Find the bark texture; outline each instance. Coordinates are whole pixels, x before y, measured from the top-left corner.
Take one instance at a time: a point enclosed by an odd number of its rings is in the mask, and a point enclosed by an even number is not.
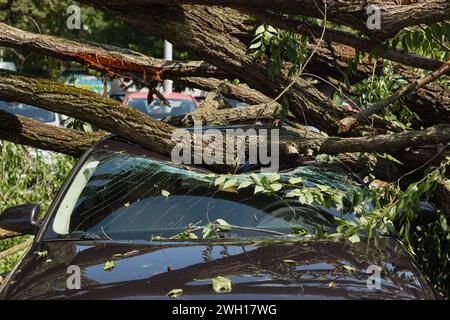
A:
[[[50,126],[23,116],[17,116],[0,110],[0,139],[10,141],[16,143],[30,146],[45,150],[53,151],[77,157],[81,156],[83,152],[90,148],[95,142],[106,134],[105,132],[90,133],[82,132],[70,129],[66,129]]]
[[[19,50],[28,50],[63,60],[75,61],[108,74],[116,74],[121,75],[136,74],[142,78],[172,78],[180,76],[219,76],[224,74],[217,68],[202,61],[167,61],[147,56],[131,50],[120,48],[105,44],[77,41],[23,31],[3,23],[0,23],[0,45],[13,48]]]
[[[392,0],[327,0],[327,16],[330,21],[351,27],[368,35],[374,39],[381,40],[386,39],[394,35],[404,28],[412,25],[425,24],[442,21],[450,18],[450,3],[446,0],[425,0],[409,1],[405,4]],[[226,6],[238,9],[269,10],[279,13],[308,16],[323,19],[324,1],[306,0],[299,1],[279,0],[249,0],[245,1],[237,0],[133,0],[132,5],[142,10],[149,9],[158,5],[173,5],[186,4],[209,5]],[[377,5],[381,12],[381,28],[369,30],[367,24],[368,15],[366,9],[370,5]],[[114,8],[121,8],[131,5],[129,0],[111,0],[103,7]],[[81,2],[100,6],[101,0],[82,0]]]

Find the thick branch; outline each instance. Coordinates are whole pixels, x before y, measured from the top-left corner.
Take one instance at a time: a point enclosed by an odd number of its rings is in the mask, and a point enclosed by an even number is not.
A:
[[[0,110],[0,139],[10,141],[16,143],[30,146],[45,150],[53,151],[78,157],[95,143],[95,142],[106,134],[104,132],[90,133],[67,129],[60,128],[43,124],[40,122],[21,116],[17,116]]]
[[[183,77],[177,79],[177,81],[191,87],[197,88],[202,90],[209,91],[217,90],[223,95],[229,98],[236,99],[247,103],[253,105],[267,103],[273,100],[258,91],[254,90],[243,84],[235,85],[225,80],[221,80],[213,78],[195,77]]]
[[[288,30],[293,32],[307,35],[311,35],[316,38],[320,38],[323,31],[322,27],[309,22],[290,19],[271,12],[263,11],[258,11],[249,9],[246,12],[264,22],[270,24],[275,27]],[[436,70],[446,62],[436,60],[418,55],[414,53],[409,53],[393,48],[380,48],[375,52],[379,57],[383,58],[417,68],[432,70]],[[326,29],[323,38],[326,41],[340,43],[354,48],[360,51],[369,53],[378,48],[378,43],[372,40],[359,37],[347,32],[329,29]]]
[[[13,100],[38,106],[56,112],[64,114],[92,123],[98,127],[120,135],[149,149],[169,156],[175,144],[171,139],[171,134],[176,128],[164,122],[155,120],[139,112],[121,105],[114,101],[91,92],[53,82],[6,71],[0,71],[0,100]],[[297,156],[305,154],[323,153],[334,154],[348,152],[388,152],[399,151],[405,148],[434,143],[446,143],[450,141],[450,125],[440,125],[420,131],[355,138],[326,138],[319,134],[303,130],[289,129],[282,129],[280,136],[280,156]],[[38,142],[41,136],[49,141],[40,144],[45,148],[60,152],[67,152],[74,155],[79,154],[96,138],[93,134],[79,133],[72,130],[54,128],[55,137],[51,140],[43,131],[51,131],[46,125],[37,125],[34,121],[19,117],[12,116],[4,112],[0,114],[6,121],[0,123],[6,123],[1,129],[1,136],[14,137],[11,128],[21,131],[15,136],[20,138],[14,141],[39,147]],[[233,115],[236,110],[242,112],[247,108],[235,109],[217,110],[216,113],[228,113]],[[79,152],[74,152],[74,147],[68,148],[66,144],[74,143],[81,141],[85,141],[79,144]],[[61,138],[72,134],[73,138],[66,140]],[[249,109],[255,111],[259,107],[253,107]],[[101,136],[105,133],[97,133]]]
[[[0,99],[10,101],[16,101],[33,105],[52,111],[70,116],[90,123],[99,128],[115,133],[160,153],[168,155],[175,144],[171,140],[171,133],[174,128],[167,124],[155,120],[133,109],[125,107],[116,101],[99,95],[95,93],[64,85],[55,82],[6,71],[0,71]]]
[[[216,67],[202,61],[167,61],[143,55],[137,52],[104,44],[77,41],[23,31],[0,22],[0,46],[10,47],[19,50],[28,50],[64,60],[75,61],[103,72],[124,75],[130,73],[137,74],[145,79],[147,77],[171,78],[181,76],[223,76],[223,72],[219,71]]]
[[[188,114],[177,116],[173,116],[166,119],[165,122],[178,127],[191,127],[194,125],[194,121],[198,121],[203,124],[220,123],[232,124],[253,123],[257,121],[268,121],[273,120],[277,110],[277,105],[272,105],[268,106],[264,104],[252,106],[228,109],[213,110],[207,109],[200,109],[194,112]]]
[[[349,26],[366,34],[377,40],[384,40],[394,35],[404,28],[412,25],[427,24],[444,21],[450,19],[450,2],[446,0],[423,0],[405,5],[389,0],[327,0],[327,15],[329,20],[335,23]],[[286,13],[313,17],[321,19],[323,15],[324,6],[322,1],[310,0],[295,1],[283,0],[273,0],[269,2],[265,0],[166,0],[111,0],[106,4],[100,0],[82,0],[81,2],[96,5],[102,5],[112,8],[120,8],[124,11],[131,7],[137,7],[141,9],[148,9],[156,4],[165,5],[172,5],[187,4],[229,6],[238,9],[249,10],[269,10],[279,13]],[[376,5],[380,8],[381,28],[369,30],[367,25],[368,15],[365,9],[370,5]]]
[[[268,77],[267,65],[255,64],[251,56],[247,54],[247,44],[249,43],[253,26],[248,24],[248,16],[228,8],[197,6],[151,6],[143,10],[129,11],[130,6],[124,7],[116,6],[114,2],[106,4],[99,1],[82,0],[83,3],[92,4],[97,8],[119,18],[140,29],[168,40],[176,45],[197,55],[253,88],[270,97],[276,97],[292,81],[283,75],[274,80]],[[345,117],[345,113],[332,103],[332,101],[322,94],[315,88],[300,78],[292,87],[292,91],[287,95],[290,110],[296,117],[298,122],[312,125],[330,134],[336,134],[338,129],[338,121]],[[159,19],[148,19],[149,16],[157,16]]]
[[[332,154],[336,154],[344,152],[384,152],[391,153],[408,148],[425,145],[442,143],[444,144],[450,142],[450,125],[438,125],[419,131],[406,132],[366,137],[348,138],[339,138],[335,139],[331,138],[324,141],[320,148],[320,153]]]

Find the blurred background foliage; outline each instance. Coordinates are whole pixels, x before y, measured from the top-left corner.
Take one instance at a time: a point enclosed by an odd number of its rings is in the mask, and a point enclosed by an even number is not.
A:
[[[0,141],[0,212],[11,206],[27,203],[37,203],[41,205],[41,216],[44,216],[56,194],[70,171],[75,161],[72,157],[60,154],[42,151],[32,148],[14,144],[9,142]],[[21,251],[17,253],[0,260],[0,274],[10,270],[13,265],[21,255]],[[10,239],[0,240],[0,251],[7,249],[29,238],[29,236],[23,236]]]

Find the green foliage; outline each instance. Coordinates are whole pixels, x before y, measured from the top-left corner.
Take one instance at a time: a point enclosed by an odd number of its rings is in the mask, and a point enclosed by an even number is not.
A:
[[[102,269],[106,271],[111,271],[114,267],[115,269],[116,263],[115,261],[107,261],[102,268]]]
[[[62,183],[70,171],[74,162],[73,158],[59,154],[49,153],[44,153],[35,149],[18,145],[8,142],[0,141],[0,211],[15,205],[27,203],[39,203],[41,206],[41,217],[45,214]],[[19,252],[0,261],[0,273],[8,271],[22,254]],[[29,238],[28,235],[0,241],[0,251],[7,249]]]
[[[227,278],[222,276],[218,276],[212,279],[211,280],[211,285],[215,293],[227,293],[232,291],[232,281]]]
[[[410,52],[440,60],[446,60],[450,58],[450,51],[447,50],[450,46],[450,22],[441,22],[423,26],[417,26],[404,29],[386,43],[392,47],[401,49],[405,51]]]
[[[353,100],[357,102],[363,109],[370,104],[382,101],[400,89],[409,84],[401,75],[397,74],[388,61],[385,61],[383,67],[383,72],[379,75],[369,77],[358,83],[354,86],[353,95]],[[385,119],[404,129],[411,129],[412,125],[419,123],[420,119],[418,115],[410,110],[404,103],[402,99],[385,108],[383,112]]]
[[[305,48],[309,37],[282,30],[276,29],[269,25],[259,25],[255,32],[255,36],[249,46],[249,50],[256,61],[267,63],[268,74],[270,79],[274,79],[279,76],[283,67],[283,64],[287,62],[291,64],[289,68],[289,76],[298,73],[302,64],[306,61],[309,51]]]
[[[166,295],[167,296],[173,298],[177,298],[183,294],[183,289],[173,289],[169,291]]]
[[[382,188],[373,190],[356,200],[353,204],[360,206],[361,210],[358,214],[356,221],[347,221],[337,218],[338,225],[338,234],[352,240],[358,234],[364,234],[367,242],[380,235],[389,235],[397,237],[409,253],[414,257],[423,273],[428,277],[436,290],[448,296],[450,283],[450,230],[446,219],[443,214],[439,213],[438,220],[430,225],[413,229],[411,225],[411,221],[415,214],[415,210],[419,208],[420,200],[428,199],[435,188],[437,182],[444,182],[447,167],[450,165],[450,159],[447,159],[441,166],[431,171],[421,180],[410,185],[406,190],[402,190],[397,184],[390,184]],[[401,226],[398,232],[394,227],[395,218],[400,218]],[[363,206],[368,201],[373,204],[373,207]]]

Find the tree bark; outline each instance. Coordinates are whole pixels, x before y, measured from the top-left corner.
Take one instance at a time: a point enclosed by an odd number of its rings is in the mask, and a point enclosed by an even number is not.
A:
[[[18,252],[19,251],[27,249],[32,244],[33,240],[31,239],[29,240],[27,240],[17,245],[6,250],[0,252],[0,259],[3,259],[8,256]]]
[[[0,240],[6,239],[14,237],[21,235],[20,234],[13,232],[1,229],[0,230]]]
[[[276,79],[270,79],[265,65],[255,63],[247,53],[247,45],[250,41],[253,25],[248,24],[249,17],[235,10],[227,8],[183,5],[185,6],[150,6],[144,10],[129,6],[125,8],[117,5],[114,1],[107,4],[101,1],[91,0],[84,0],[80,2],[92,5],[100,10],[117,17],[140,29],[168,40],[179,47],[197,55],[247,84],[252,88],[272,98],[277,96],[292,81],[283,75]],[[313,125],[325,132],[332,135],[337,133],[339,119],[344,118],[346,113],[341,110],[315,88],[300,78],[287,96],[290,109],[300,123]],[[148,19],[149,16],[158,17],[158,19]]]
[[[385,47],[378,49],[379,42],[359,37],[347,32],[330,29],[326,29],[323,38],[325,41],[343,44],[351,47],[359,51],[369,53],[378,48],[376,53],[379,57],[407,65],[412,67],[430,70],[435,70],[442,66],[445,62],[429,58],[412,53],[399,50],[400,49]],[[248,9],[246,13],[255,17],[262,21],[275,27],[297,33],[308,35],[316,38],[320,38],[323,31],[323,27],[304,21],[290,19],[271,12]]]
[[[235,85],[226,80],[222,80],[213,78],[197,77],[182,77],[176,79],[177,82],[192,87],[207,91],[211,91],[216,90],[226,97],[239,100],[247,103],[251,105],[256,105],[260,104],[269,103],[272,99],[263,94],[258,91],[254,90],[243,84]]]
[[[136,74],[143,79],[156,77],[161,78],[172,78],[180,76],[224,76],[224,73],[209,64],[202,61],[167,61],[147,56],[131,50],[120,48],[105,44],[99,44],[91,42],[77,41],[28,32],[15,28],[0,22],[0,46],[10,47],[19,50],[28,50],[63,60],[75,61],[108,74],[128,75],[129,73]]]
[[[378,40],[384,40],[394,35],[404,28],[409,26],[439,22],[450,18],[450,3],[446,0],[428,0],[414,1],[410,4],[404,5],[392,0],[327,0],[327,16],[329,21],[351,27],[368,35],[372,38]],[[237,9],[257,9],[289,14],[306,16],[323,19],[324,6],[322,1],[306,0],[299,1],[279,0],[250,0],[246,1],[236,0],[134,0],[132,5],[129,0],[110,0],[104,7],[120,9],[126,12],[132,6],[141,10],[148,10],[158,5],[171,5],[188,4],[207,5],[228,6]],[[380,20],[381,28],[369,30],[367,24],[368,15],[365,9],[370,5],[377,5],[381,11]],[[99,0],[82,0],[81,2],[98,6],[103,2]]]
[[[23,116],[17,116],[0,110],[0,139],[1,139],[46,150],[57,152],[77,157],[81,156],[83,152],[90,148],[94,143],[106,134],[105,132],[88,133],[70,129],[66,129],[50,126]]]

